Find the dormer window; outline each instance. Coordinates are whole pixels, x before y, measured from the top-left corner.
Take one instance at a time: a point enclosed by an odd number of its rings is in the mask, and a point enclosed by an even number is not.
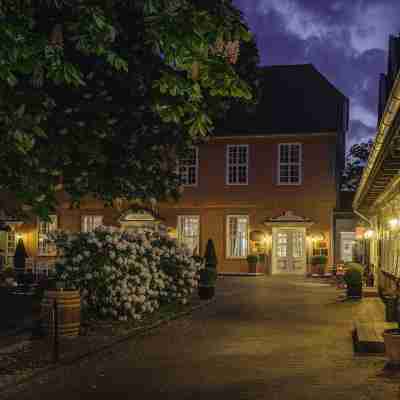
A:
[[[193,147],[188,149],[184,157],[179,160],[179,174],[181,185],[186,186],[197,186],[198,178],[198,147]]]
[[[301,143],[287,143],[283,144],[279,144],[278,171],[278,185],[300,185],[302,181],[302,173],[301,166],[302,168],[301,158],[302,160]]]

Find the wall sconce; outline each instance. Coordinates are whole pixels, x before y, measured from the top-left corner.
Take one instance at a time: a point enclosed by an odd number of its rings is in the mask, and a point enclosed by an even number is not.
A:
[[[314,242],[318,241],[322,241],[326,238],[325,237],[323,233],[319,233],[315,234],[311,236],[311,240]]]
[[[255,230],[250,232],[250,240],[253,241],[259,242],[263,241],[264,237],[265,236],[263,231],[257,230]]]
[[[400,225],[400,221],[399,219],[393,218],[394,219],[390,219],[388,222],[390,229],[393,230],[398,229]]]
[[[371,229],[368,229],[364,234],[364,238],[367,239],[369,239],[373,237],[374,233],[375,232]]]

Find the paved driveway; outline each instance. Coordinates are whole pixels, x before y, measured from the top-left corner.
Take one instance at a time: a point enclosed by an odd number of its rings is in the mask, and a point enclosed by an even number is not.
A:
[[[146,337],[120,345],[111,352],[66,369],[50,379],[26,388],[9,398],[21,400],[32,399],[44,400],[100,399],[183,399],[229,400],[243,399],[294,400],[317,399],[330,400],[399,399],[400,376],[389,376],[382,372],[385,361],[383,357],[366,357],[354,356],[350,337],[352,304],[336,300],[339,292],[333,287],[322,285],[300,278],[268,277],[227,277],[220,279],[216,303],[190,317],[171,323]]]

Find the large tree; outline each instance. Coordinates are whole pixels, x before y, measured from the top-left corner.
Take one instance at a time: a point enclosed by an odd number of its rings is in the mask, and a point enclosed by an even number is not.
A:
[[[346,163],[345,168],[343,172],[342,179],[342,189],[345,190],[356,191],[362,176],[363,170],[368,160],[369,155],[373,145],[373,140],[368,141],[359,143],[352,145],[346,157]]]
[[[156,201],[179,196],[179,183],[174,166],[175,160],[193,143],[201,142],[212,132],[214,119],[228,109],[233,99],[250,101],[256,82],[257,50],[240,12],[228,0],[0,0],[0,189],[11,191],[24,206],[43,217],[56,208],[56,194],[61,185],[76,203],[85,195],[92,195],[110,204],[116,199]]]

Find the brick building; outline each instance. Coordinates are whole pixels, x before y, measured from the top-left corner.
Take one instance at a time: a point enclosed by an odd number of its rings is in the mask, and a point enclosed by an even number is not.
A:
[[[46,237],[48,231],[57,227],[74,231],[89,230],[99,224],[122,226],[126,228],[151,224],[161,219],[171,233],[198,253],[203,254],[207,240],[212,237],[216,248],[219,272],[248,273],[247,255],[253,253],[264,254],[260,271],[272,273],[306,273],[309,256],[323,254],[333,263],[333,211],[337,204],[340,173],[344,165],[345,137],[348,126],[348,99],[311,65],[302,65],[265,67],[260,69],[261,100],[251,109],[234,107],[209,141],[193,148],[178,163],[184,191],[179,202],[158,204],[156,217],[150,212],[124,204],[117,208],[104,208],[101,203],[89,199],[83,201],[80,209],[70,209],[67,197],[62,199],[52,224],[29,220],[17,230],[23,237],[29,252],[35,256],[46,257],[54,255],[54,250]]]

